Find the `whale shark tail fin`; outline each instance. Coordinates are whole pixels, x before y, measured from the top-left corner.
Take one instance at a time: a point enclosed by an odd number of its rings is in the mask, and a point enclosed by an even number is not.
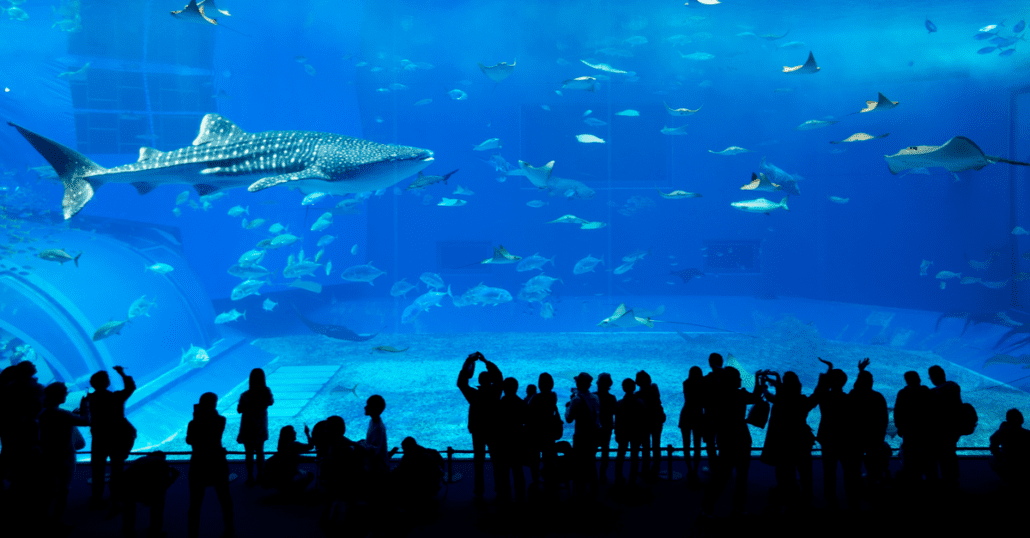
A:
[[[59,177],[64,186],[64,196],[62,202],[64,218],[69,219],[83,208],[93,196],[96,189],[100,187],[103,183],[100,179],[88,176],[106,170],[87,157],[68,147],[13,123],[8,123],[18,130],[23,137],[47,160]]]

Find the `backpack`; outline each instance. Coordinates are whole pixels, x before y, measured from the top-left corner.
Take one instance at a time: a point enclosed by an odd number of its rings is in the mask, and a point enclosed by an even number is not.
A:
[[[969,435],[974,432],[978,424],[978,416],[974,406],[968,402],[963,402],[958,409],[955,424],[958,435]]]

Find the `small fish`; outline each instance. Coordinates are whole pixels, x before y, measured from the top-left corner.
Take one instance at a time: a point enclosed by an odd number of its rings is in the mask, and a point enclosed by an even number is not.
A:
[[[304,197],[301,203],[302,206],[311,206],[329,195],[328,193],[322,192],[314,192],[309,194]]]
[[[353,255],[357,255],[358,249],[358,244],[354,244],[350,250],[350,253]]]
[[[215,324],[222,324],[231,322],[236,320],[242,317],[245,319],[245,311],[241,313],[234,309],[231,310],[231,311],[219,314],[215,319]]]
[[[162,263],[156,263],[145,268],[155,273],[160,274],[166,274],[174,270],[172,266]]]
[[[927,276],[928,268],[934,263],[931,261],[923,259],[920,265],[920,276]]]
[[[264,310],[270,312],[276,307],[278,303],[275,302],[268,298],[266,298],[262,305],[263,309]]]
[[[810,130],[825,127],[839,123],[839,121],[831,120],[808,120],[794,129],[796,130]]]
[[[468,99],[468,94],[460,89],[453,89],[446,92],[449,97],[453,100],[457,100],[460,101]]]
[[[540,105],[543,110],[547,111],[551,111],[551,109],[548,105],[544,104]]]
[[[686,130],[687,126],[686,125],[678,127],[663,127],[660,132],[666,135],[685,135],[687,134]]]
[[[647,38],[643,36],[633,36],[622,41],[632,46],[636,46],[641,45],[648,43]]]
[[[1014,54],[1016,50],[1013,48],[1014,49],[1009,49],[1001,52],[998,57],[1006,57],[1010,56]]]
[[[132,303],[129,308],[127,317],[128,321],[141,316],[145,316],[149,317],[149,309],[157,304],[153,301],[147,301],[145,294]]]
[[[1012,32],[1015,34],[1018,34],[1022,33],[1026,26],[1025,20],[1020,20],[1019,22],[1015,24],[1012,28]]]
[[[190,195],[190,191],[182,191],[176,198],[176,205],[182,205],[188,201]]]
[[[502,147],[500,138],[491,138],[473,147],[473,151],[484,151],[494,149],[499,149]]]
[[[998,47],[994,46],[988,46],[990,47],[985,47],[978,50],[977,53],[981,55],[986,54],[992,53],[998,49]]]
[[[265,223],[265,219],[259,218],[251,221],[243,226],[246,229],[251,230],[261,226]],[[247,219],[242,219],[245,221]]]
[[[833,202],[839,204],[845,204],[849,202],[849,198],[840,197],[836,196],[829,196],[828,199]]]
[[[970,277],[966,276],[968,277],[964,277],[960,280],[960,284],[966,285],[970,284],[979,283],[982,281],[979,277]]]
[[[286,227],[280,223],[276,223],[272,225],[271,225],[268,230],[269,232],[274,234],[278,234],[283,231],[286,230]]]
[[[51,249],[47,250],[43,250],[36,255],[40,259],[48,261],[55,261],[62,265],[68,261],[73,261],[76,267],[79,266],[78,261],[82,254],[80,253],[74,257],[70,255],[65,251],[61,249]]]
[[[789,211],[787,203],[788,197],[783,197],[779,204],[764,198],[753,200],[734,202],[730,204],[732,207],[745,212],[770,214],[774,210],[781,209]]]
[[[1014,235],[1030,235],[1030,234],[1027,230],[1022,227],[1018,226],[1017,226],[1012,230],[1011,234]]]
[[[631,109],[627,109],[614,114],[618,116],[631,117],[638,117],[641,115],[638,111]]]
[[[326,263],[325,270],[326,276],[330,276],[332,267],[332,262],[331,260]]]
[[[936,274],[936,278],[941,280],[954,279],[961,279],[963,274],[949,271],[941,271]]]
[[[341,392],[346,393],[352,393],[355,397],[359,397],[356,393],[356,388],[358,385],[357,383],[352,387],[348,388],[343,385],[338,385],[331,390],[332,393],[337,393]]]
[[[442,176],[430,175],[426,175],[420,171],[417,177],[405,190],[416,190],[424,188],[439,182],[443,182],[445,185],[450,176],[451,176],[459,170],[457,169]]]
[[[584,123],[592,127],[599,127],[607,125],[607,123],[603,121],[596,118],[587,118]]]
[[[924,23],[924,25],[928,31],[928,33],[934,33],[938,31],[936,26],[933,22],[928,19],[926,19]]]
[[[631,261],[623,263],[623,264],[613,270],[613,274],[619,275],[623,274],[627,272],[633,268],[636,260]]]
[[[228,215],[232,217],[237,217],[243,214],[249,215],[249,206],[245,208],[238,205],[232,208],[228,211]]]
[[[1000,289],[1007,286],[1009,281],[1007,279],[1003,281],[987,281],[981,280],[980,284],[991,289]]]
[[[311,231],[322,231],[332,225],[333,221],[333,214],[329,212],[326,212],[322,214],[310,228]]]
[[[688,192],[681,190],[676,190],[669,193],[664,193],[659,190],[659,194],[664,198],[669,199],[676,199],[689,198],[702,197],[702,195],[697,193]]]
[[[576,139],[582,143],[598,143],[603,144],[606,142],[600,138],[590,134],[579,134],[581,135],[576,135]]]
[[[587,230],[598,229],[603,228],[607,226],[607,224],[603,222],[586,222],[581,225],[580,229]]]
[[[711,153],[719,155],[725,155],[727,156],[750,152],[750,150],[737,146],[731,146],[719,151],[707,150]]]
[[[946,281],[943,281],[943,280],[939,282],[939,286],[941,290],[942,290],[946,289]]]
[[[413,106],[424,106],[432,103],[433,102],[432,98],[424,98],[413,103]]]
[[[390,291],[390,295],[394,297],[406,296],[406,292],[407,293],[416,288],[405,280],[407,279],[401,279],[392,286]]]
[[[695,53],[687,54],[679,53],[681,58],[693,61],[705,61],[714,59],[715,55],[710,53],[702,52],[693,52]]]
[[[124,327],[128,320],[122,321],[110,321],[100,326],[95,332],[92,337],[92,341],[98,341],[114,335],[120,335],[120,331]]]
[[[386,345],[387,346],[378,346],[372,349],[376,351],[387,353],[401,353],[407,351],[411,347],[406,347],[402,349],[398,349],[394,347]]]
[[[467,200],[458,199],[454,199],[442,197],[442,201],[435,205],[446,207],[456,207],[463,206],[467,204]]]
[[[304,70],[307,74],[311,76],[315,76],[316,74],[316,69],[310,64],[305,63],[304,66]]]
[[[528,202],[527,201],[526,205],[532,208],[540,208],[547,204],[548,203],[540,200],[532,200]]]
[[[585,117],[589,116],[593,112],[591,109],[587,109],[583,114],[582,116]]]

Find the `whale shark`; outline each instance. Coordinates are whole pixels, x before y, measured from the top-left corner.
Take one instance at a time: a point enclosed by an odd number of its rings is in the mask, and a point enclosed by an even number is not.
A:
[[[199,133],[190,147],[165,152],[147,147],[141,148],[138,162],[105,169],[78,152],[18,125],[11,123],[33,147],[43,155],[57,173],[64,186],[62,206],[65,219],[70,219],[90,201],[99,187],[106,183],[130,183],[143,195],[162,184],[191,184],[202,197],[220,190],[246,186],[251,193],[284,183],[307,194],[315,191],[331,194],[357,193],[382,189],[422,170],[433,161],[433,152],[420,148],[383,144],[341,135],[303,131],[270,131],[249,134],[229,120],[217,114],[206,114],[202,120]]]

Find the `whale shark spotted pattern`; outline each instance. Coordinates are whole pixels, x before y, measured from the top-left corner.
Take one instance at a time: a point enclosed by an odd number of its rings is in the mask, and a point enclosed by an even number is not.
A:
[[[49,162],[64,184],[63,213],[67,220],[83,208],[103,183],[131,183],[142,195],[163,184],[192,184],[200,196],[224,189],[246,186],[251,193],[284,183],[307,194],[317,191],[333,194],[355,193],[383,189],[423,169],[433,161],[433,152],[418,148],[383,144],[341,135],[302,131],[271,131],[249,134],[221,115],[209,114],[203,118],[198,136],[189,147],[166,152],[146,147],[141,148],[138,162],[111,168],[101,167],[82,154],[22,127],[11,123]]]

